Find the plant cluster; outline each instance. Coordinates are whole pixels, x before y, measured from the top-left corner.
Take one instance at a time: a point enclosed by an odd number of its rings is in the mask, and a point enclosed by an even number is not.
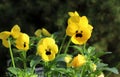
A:
[[[104,75],[103,71],[105,70],[110,71],[114,73],[118,74],[118,73],[117,69],[113,67],[111,68],[108,67],[108,64],[103,63],[99,56],[101,56],[105,54],[109,54],[111,52],[99,52],[95,50],[95,47],[90,46],[88,47],[86,46],[87,42],[90,38],[91,37],[93,28],[92,25],[90,25],[88,20],[86,16],[80,16],[77,11],[73,12],[69,12],[68,25],[66,29],[66,33],[62,41],[58,40],[57,39],[61,38],[56,33],[50,34],[45,28],[39,29],[35,31],[34,36],[29,36],[28,34],[21,32],[21,30],[19,26],[15,24],[11,30],[12,31],[4,31],[0,33],[0,38],[2,41],[3,46],[4,46],[7,48],[9,48],[11,58],[8,69],[8,75],[12,77],[14,76],[19,77],[39,77],[43,76],[48,77],[104,77]],[[29,51],[33,51],[32,54],[30,53],[29,52]],[[36,70],[38,69],[39,71]]]

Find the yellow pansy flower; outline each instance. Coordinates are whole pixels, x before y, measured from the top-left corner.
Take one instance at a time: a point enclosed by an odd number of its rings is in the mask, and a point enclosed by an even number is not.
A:
[[[42,35],[47,36],[51,36],[51,34],[46,30],[48,29],[43,28],[41,29],[37,29],[34,34],[38,37],[40,37]]]
[[[51,38],[47,37],[42,39],[38,42],[37,51],[37,53],[36,54],[40,55],[45,62],[50,61],[52,61],[55,57],[55,56],[58,52],[58,47],[55,43],[55,40]]]
[[[79,54],[75,57],[74,57],[71,63],[72,66],[75,67],[79,67],[85,64],[86,62],[86,60],[84,56]]]
[[[14,25],[12,29],[11,28],[11,32],[7,31],[4,31],[0,33],[0,39],[2,39],[2,42],[3,46],[7,47],[8,48],[9,47],[8,43],[7,39],[8,41],[9,36],[13,36],[11,37],[16,38],[19,36],[20,32],[20,27],[18,25]]]
[[[29,36],[28,35],[24,33],[20,33],[19,37],[15,40],[16,48],[19,48],[17,49],[27,51],[29,48]]]
[[[93,27],[89,24],[88,25],[88,20],[86,16],[79,17],[81,16],[74,14],[76,15],[71,15],[71,16],[68,20],[68,25],[66,30],[66,34],[69,36],[71,36],[71,40],[73,43],[81,45],[87,42],[87,41],[91,36],[92,31]]]
[[[9,37],[11,33],[7,31],[4,31],[0,33],[0,39],[2,39],[2,43],[3,45],[4,46],[8,48],[9,47],[8,38]]]

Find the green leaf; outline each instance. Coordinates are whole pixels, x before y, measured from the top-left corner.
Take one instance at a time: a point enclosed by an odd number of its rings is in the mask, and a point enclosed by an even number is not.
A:
[[[96,51],[96,56],[99,57],[100,57],[107,54],[111,54],[113,52],[108,52],[102,51],[98,51],[97,53]]]
[[[91,47],[91,45],[88,49],[88,53],[92,53],[95,49],[95,47]]]
[[[64,57],[65,58],[67,54],[60,54],[56,57],[55,61],[57,62],[62,61],[64,61]]]
[[[103,63],[99,63],[98,65],[97,63],[97,68],[102,69],[103,69],[103,68],[108,66],[108,64]]]
[[[21,69],[12,67],[9,67],[8,70],[9,71],[13,74],[16,75],[20,72],[21,72]]]
[[[65,73],[67,70],[64,68],[51,68],[52,71],[60,72],[61,73]]]
[[[39,56],[37,56],[33,58],[30,63],[30,67],[34,67],[38,64],[40,63],[41,59]]]
[[[114,68],[116,67],[108,68],[107,67],[103,69],[111,72],[112,72],[116,74],[119,74],[118,69]]]
[[[83,50],[82,47],[75,45],[74,46],[70,46],[76,49],[82,54],[83,54]]]

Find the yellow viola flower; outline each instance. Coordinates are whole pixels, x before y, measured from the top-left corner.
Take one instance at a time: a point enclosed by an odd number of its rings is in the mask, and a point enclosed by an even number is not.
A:
[[[29,48],[29,36],[28,35],[24,33],[20,33],[19,37],[15,40],[16,48],[19,48],[17,49],[27,51]]]
[[[79,54],[75,57],[74,57],[71,63],[72,66],[75,67],[79,67],[85,64],[86,62],[86,60],[84,56]]]
[[[20,27],[17,25],[13,26],[13,28],[11,30],[11,32],[7,31],[4,31],[0,33],[0,39],[2,39],[2,42],[3,46],[7,47],[8,48],[9,47],[7,39],[10,37],[8,36],[12,36],[13,38],[17,38],[19,36],[20,32]]]
[[[2,39],[2,43],[4,47],[5,46],[7,49],[9,47],[8,38],[11,34],[11,33],[7,31],[4,31],[0,33],[0,39]]]
[[[92,31],[93,27],[89,24],[88,25],[88,20],[86,16],[79,17],[81,16],[77,15],[71,15],[71,16],[68,20],[68,25],[66,30],[66,34],[69,36],[71,36],[71,40],[74,44],[78,44],[81,45],[87,42],[87,41],[91,36]]]
[[[36,54],[40,55],[45,62],[50,61],[52,61],[55,57],[55,56],[58,52],[58,47],[55,43],[55,40],[51,38],[47,37],[42,39],[38,42],[37,51],[37,53]]]
[[[37,29],[34,34],[38,37],[40,37],[42,35],[47,36],[51,36],[51,34],[46,30],[48,29],[43,28],[41,29]]]
[[[19,26],[18,25],[14,25],[12,29],[11,30],[11,34],[13,37],[14,38],[18,38],[21,32],[20,33],[21,30]]]

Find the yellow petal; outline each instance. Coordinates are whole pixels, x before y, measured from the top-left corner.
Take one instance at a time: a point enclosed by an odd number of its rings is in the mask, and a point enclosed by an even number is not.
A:
[[[58,46],[56,44],[52,44],[51,46],[52,50],[52,52],[56,53],[54,54],[58,53]]]
[[[29,48],[29,36],[27,34],[23,33],[21,33],[18,38],[17,38],[15,42],[16,46],[16,48],[19,48],[17,49],[22,50],[27,51]]]
[[[92,32],[93,27],[91,26],[93,25],[88,24],[88,29]]]
[[[82,16],[80,19],[80,23],[79,21],[80,26],[88,26],[88,20],[86,16]]]
[[[40,55],[46,51],[44,50],[48,48],[42,44],[38,44],[37,49],[37,53],[35,54]]]
[[[66,30],[66,34],[69,36],[73,36],[79,28],[80,27],[76,24],[74,23],[72,23],[68,25]]]
[[[74,12],[69,12],[67,13],[71,16],[79,16],[78,12],[76,11]]]
[[[50,45],[55,44],[55,40],[53,38],[45,37],[47,38],[43,38],[43,40],[42,40],[44,45]]]
[[[9,48],[9,44],[8,41],[3,39],[2,42],[3,46],[6,46],[4,47]]]
[[[41,31],[41,29],[37,29],[34,34],[38,37],[41,36],[42,29]]]
[[[55,59],[55,54],[53,53],[50,54],[52,55],[46,55],[46,53],[45,53],[41,55],[42,59],[46,62],[51,61]]]
[[[80,21],[80,17],[78,16],[73,16],[69,18],[68,21],[68,25],[72,23],[76,23],[77,24],[78,22],[78,25]]]
[[[104,77],[104,74],[102,73],[97,77]]]
[[[69,63],[72,59],[73,58],[69,55],[67,55],[64,59],[66,63]]]
[[[81,28],[77,31],[79,32],[75,34],[71,37],[71,41],[75,44],[77,44],[81,45],[87,42],[87,41],[91,36],[91,32],[88,28],[83,26],[84,27],[79,27]],[[79,34],[81,34],[81,36],[81,37],[76,36]],[[81,32],[82,32],[83,33],[81,33]]]
[[[51,34],[44,28],[42,28],[42,34],[45,36],[51,36]]]
[[[7,47],[8,49],[9,45],[7,39],[8,39],[11,33],[7,31],[4,31],[0,33],[0,39],[2,39],[2,42],[3,46]]]
[[[11,33],[8,31],[4,31],[0,33],[0,39],[4,39],[5,40],[6,39],[7,41],[7,39],[10,35]]]
[[[14,38],[18,38],[20,34],[20,30],[21,31],[19,26],[18,25],[14,25],[12,29],[11,28],[11,33],[13,37]]]
[[[73,58],[72,63],[71,63],[73,67],[79,67],[85,64],[86,62],[86,60],[84,56],[79,54],[77,56]]]

